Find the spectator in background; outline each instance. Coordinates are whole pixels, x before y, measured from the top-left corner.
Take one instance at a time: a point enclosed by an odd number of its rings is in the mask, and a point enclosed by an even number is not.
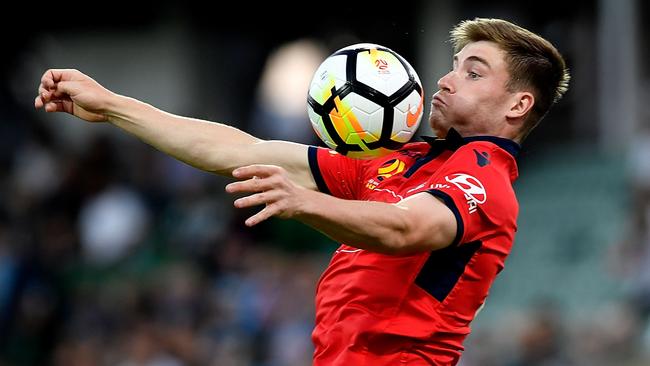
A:
[[[626,235],[622,241],[613,247],[612,260],[614,271],[624,278],[632,290],[631,299],[637,306],[643,318],[650,316],[650,126],[642,128],[630,145],[627,157],[628,178],[629,186],[630,218],[628,222]]]
[[[254,135],[264,139],[292,141],[309,144],[315,143],[315,136],[306,115],[305,98],[311,79],[322,60],[326,57],[326,53],[322,46],[312,40],[304,39],[281,46],[270,55],[264,68],[258,88],[256,101],[251,121],[251,131]]]

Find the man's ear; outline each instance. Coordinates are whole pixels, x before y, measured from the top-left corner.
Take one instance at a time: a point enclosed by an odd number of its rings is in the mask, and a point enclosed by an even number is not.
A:
[[[510,104],[510,108],[507,112],[506,117],[509,119],[521,119],[525,117],[527,113],[531,110],[535,102],[535,98],[533,94],[529,92],[525,91],[515,92],[512,97],[512,103]]]

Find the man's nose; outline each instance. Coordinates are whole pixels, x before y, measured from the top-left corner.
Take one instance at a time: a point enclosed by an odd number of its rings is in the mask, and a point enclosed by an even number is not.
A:
[[[450,93],[454,93],[455,89],[453,85],[453,70],[452,70],[438,80],[437,84],[440,90]]]

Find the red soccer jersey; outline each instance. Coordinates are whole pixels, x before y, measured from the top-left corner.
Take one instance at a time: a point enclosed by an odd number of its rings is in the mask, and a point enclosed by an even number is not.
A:
[[[316,304],[316,324],[312,336],[315,347],[314,362],[315,366],[444,365],[455,365],[460,358],[463,342],[470,331],[469,325],[487,296],[491,284],[502,268],[513,243],[518,207],[512,184],[518,174],[515,157],[520,147],[512,141],[495,137],[480,137],[462,138],[451,129],[446,140],[434,139],[408,144],[400,150],[387,156],[371,160],[355,160],[322,148],[309,147],[309,162],[319,190],[340,198],[395,203],[406,197],[422,192],[427,192],[441,199],[454,213],[459,227],[453,244],[441,250],[407,255],[387,255],[359,249],[342,244],[335,253],[317,285]]]

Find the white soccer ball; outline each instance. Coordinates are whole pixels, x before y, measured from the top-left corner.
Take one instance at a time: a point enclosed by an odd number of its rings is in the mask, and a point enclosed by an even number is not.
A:
[[[362,43],[340,49],[324,60],[315,73],[309,88],[308,103],[308,114],[315,132],[327,146],[342,154],[357,158],[369,158],[381,156],[398,149],[411,139],[419,126],[423,112],[424,94],[420,79],[415,71],[405,59],[391,49],[376,44]]]

